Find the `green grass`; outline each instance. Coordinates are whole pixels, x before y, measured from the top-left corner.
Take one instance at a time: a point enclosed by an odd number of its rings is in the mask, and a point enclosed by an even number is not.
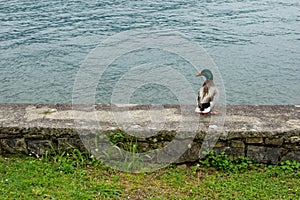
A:
[[[187,167],[183,169],[175,166],[173,166],[150,173],[131,174],[117,171],[108,168],[95,159],[82,154],[75,149],[72,153],[67,153],[57,154],[53,156],[46,155],[42,158],[38,158],[18,155],[0,156],[0,199],[118,199],[149,199],[153,200],[164,199],[282,199],[300,199],[300,164],[295,162],[287,162],[275,166],[257,165],[244,158],[235,159],[231,159],[224,155],[216,155],[210,154],[206,159]]]

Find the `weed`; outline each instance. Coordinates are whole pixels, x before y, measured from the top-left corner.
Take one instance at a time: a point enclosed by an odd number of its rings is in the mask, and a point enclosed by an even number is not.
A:
[[[205,153],[206,154],[206,158],[203,160],[198,161],[205,167],[213,167],[217,169],[218,170],[225,172],[232,172],[236,173],[240,171],[244,171],[254,167],[253,162],[247,158],[243,157],[236,158],[234,159],[229,157],[225,152],[221,152],[220,154],[216,154],[214,151],[210,151]]]
[[[295,161],[291,161],[287,160],[287,161],[282,162],[278,165],[271,165],[267,167],[266,171],[269,175],[274,176],[284,176],[289,175],[295,177],[300,178],[300,163]]]
[[[124,131],[120,130],[116,130],[118,131],[111,132],[107,134],[109,140],[114,146],[106,152],[103,152],[107,161],[108,159],[111,163],[110,164],[126,171],[132,171],[134,172],[142,168],[143,168],[143,159],[147,159],[142,157],[139,150],[139,146],[137,140],[138,139],[127,134]],[[115,154],[112,152],[118,152],[119,158],[118,156],[116,160],[113,156]]]
[[[107,135],[110,142],[111,142],[115,145],[120,147],[124,146],[125,141],[126,143],[127,134],[123,131],[119,129],[113,132],[108,133],[108,135]]]
[[[300,172],[300,163],[299,163],[295,161],[291,161],[287,160],[288,161],[281,162],[279,166],[279,168],[288,173],[289,173],[296,172],[294,173]]]

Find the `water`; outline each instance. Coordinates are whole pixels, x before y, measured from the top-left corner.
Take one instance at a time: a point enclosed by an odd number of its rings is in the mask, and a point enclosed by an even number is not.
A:
[[[184,1],[175,0],[161,1],[150,0],[142,1],[117,1],[113,0],[99,1],[84,0],[62,1],[54,0],[48,1],[18,0],[6,1],[0,0],[0,102],[19,103],[70,103],[72,99],[72,91],[76,74],[85,57],[103,40],[117,33],[128,30],[141,29],[172,29],[180,32],[206,49],[215,62],[222,76],[226,92],[227,103],[234,104],[300,104],[300,5],[298,0],[222,0],[218,1],[204,0],[194,1],[190,0]],[[149,100],[149,93],[153,98],[151,103],[166,103],[162,89],[153,85],[140,88]],[[147,102],[140,98],[137,102]],[[99,100],[103,99],[100,94]]]

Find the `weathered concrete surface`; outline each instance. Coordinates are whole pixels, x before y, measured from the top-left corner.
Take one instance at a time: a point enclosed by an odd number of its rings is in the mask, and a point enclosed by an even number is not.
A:
[[[142,130],[142,136],[139,141],[144,152],[155,144],[158,148],[167,144],[173,138],[168,136],[186,130],[188,135],[190,131],[198,133],[188,152],[178,162],[192,161],[196,159],[203,139],[211,127],[216,127],[222,132],[215,147],[216,151],[224,151],[233,156],[246,156],[259,162],[274,163],[287,159],[300,160],[300,105],[229,105],[220,107],[220,111],[226,110],[226,115],[214,116],[201,116],[194,112],[195,106],[164,105],[163,107],[146,105],[97,105],[89,107],[81,106],[75,106],[76,109],[72,109],[72,105],[62,104],[0,104],[0,153],[16,153],[20,152],[42,154],[53,147],[57,148],[66,149],[72,144],[83,149],[82,143],[78,136],[78,129],[95,129],[103,131],[112,131],[119,128],[129,130],[133,132]],[[182,119],[186,122],[191,129],[182,129]],[[157,132],[165,131],[165,136],[160,135],[156,137]],[[126,117],[127,109],[131,117]],[[222,130],[222,121],[226,121]],[[151,107],[150,117],[148,111]]]
[[[72,105],[62,104],[39,104],[35,105],[23,104],[0,104],[0,127],[17,127],[21,128],[36,127],[59,128],[74,128],[74,119],[84,119],[93,120],[95,119],[103,124],[103,129],[107,128],[118,127],[118,126],[113,117],[110,105],[95,105],[95,111],[80,111],[72,109]],[[241,132],[245,131],[262,132],[287,132],[300,129],[300,106],[290,105],[261,105],[257,106],[253,105],[226,105],[225,131],[230,132]],[[115,106],[118,110],[114,113],[123,112],[121,111],[129,108],[136,124],[142,124],[150,121],[147,110],[148,110],[150,106],[146,105],[121,106]],[[178,105],[164,105],[164,113],[167,123],[174,122],[178,122],[182,119],[182,114]],[[194,106],[190,106],[190,110],[186,117],[191,121],[199,121],[200,119],[199,115],[194,112]],[[157,110],[157,113],[161,113],[161,110]],[[203,123],[206,117],[202,117]],[[170,129],[176,129],[176,127],[170,127]],[[205,121],[209,122],[209,118]]]

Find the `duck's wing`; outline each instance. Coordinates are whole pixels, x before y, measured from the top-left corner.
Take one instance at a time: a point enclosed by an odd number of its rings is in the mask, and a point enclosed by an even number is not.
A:
[[[211,81],[205,82],[198,92],[198,105],[206,104],[207,103],[211,103],[209,102],[214,101],[218,93],[216,88],[212,80]]]
[[[195,110],[195,112],[202,114],[210,113],[211,109],[210,103],[211,99],[209,95],[208,89],[204,87],[206,87],[205,85],[203,88],[202,86],[198,92],[197,106]]]
[[[198,92],[198,105],[203,105],[201,104],[209,103],[211,100],[209,89],[208,85],[205,82]]]
[[[218,99],[218,92],[217,88],[216,88],[214,83],[213,80],[211,80],[207,83],[209,90],[209,95],[211,99],[211,101],[212,101],[216,102]]]

